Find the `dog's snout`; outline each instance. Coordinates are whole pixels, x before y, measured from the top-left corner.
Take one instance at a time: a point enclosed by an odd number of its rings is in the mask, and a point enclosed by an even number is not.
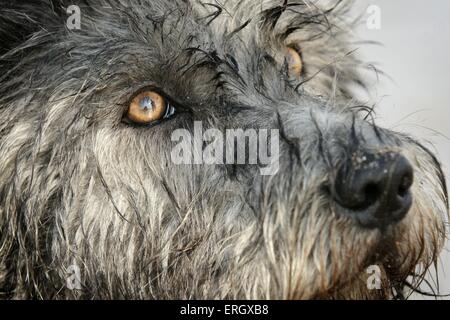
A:
[[[354,155],[349,163],[339,169],[336,178],[334,185],[334,197],[338,207],[348,215],[357,220],[361,226],[368,228],[378,228],[383,229],[392,224],[400,221],[405,217],[411,206],[412,202],[412,196],[410,191],[413,181],[413,168],[405,157],[397,153],[390,152],[381,154],[371,154],[367,153]]]

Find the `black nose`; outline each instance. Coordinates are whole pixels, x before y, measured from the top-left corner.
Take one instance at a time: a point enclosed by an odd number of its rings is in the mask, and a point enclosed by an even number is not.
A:
[[[401,155],[393,152],[380,154],[360,153],[354,154],[349,162],[338,170],[334,188],[334,197],[339,211],[357,220],[361,226],[368,228],[376,228],[383,229],[392,224],[399,222],[405,217],[411,206],[412,202],[412,196],[410,190],[413,180],[413,170],[407,159]]]

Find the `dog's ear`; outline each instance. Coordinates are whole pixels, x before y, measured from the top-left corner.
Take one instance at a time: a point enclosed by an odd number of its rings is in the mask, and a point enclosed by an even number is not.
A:
[[[64,0],[41,0],[37,1],[21,0],[0,0],[0,56],[19,45],[31,37],[37,32],[51,29],[63,23],[66,15]]]

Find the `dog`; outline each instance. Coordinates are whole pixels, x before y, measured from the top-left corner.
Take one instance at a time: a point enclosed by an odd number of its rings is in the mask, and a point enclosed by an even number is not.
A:
[[[346,21],[351,1],[264,0],[143,0],[126,3],[118,0],[48,0],[34,1],[2,1],[0,8],[0,249],[0,298],[9,299],[402,299],[417,289],[429,269],[437,260],[445,241],[449,206],[444,173],[435,155],[412,137],[376,126],[372,108],[363,106],[355,97],[354,88],[367,85],[361,71],[369,66],[359,59],[351,36],[352,24]],[[201,142],[186,143],[199,126]],[[266,148],[269,162],[251,153]],[[209,157],[198,156],[211,145],[216,147]],[[173,160],[176,155],[183,154],[179,162]]]

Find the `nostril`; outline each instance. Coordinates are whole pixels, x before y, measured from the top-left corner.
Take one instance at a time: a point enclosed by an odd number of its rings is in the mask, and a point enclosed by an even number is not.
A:
[[[359,208],[362,209],[371,206],[376,203],[381,195],[382,191],[379,185],[374,182],[372,182],[367,184],[364,188],[363,192],[365,197],[365,200],[363,204],[363,208]]]
[[[405,198],[408,194],[413,182],[412,174],[408,173],[402,177],[402,178],[400,183],[398,187],[398,194],[401,198]]]

